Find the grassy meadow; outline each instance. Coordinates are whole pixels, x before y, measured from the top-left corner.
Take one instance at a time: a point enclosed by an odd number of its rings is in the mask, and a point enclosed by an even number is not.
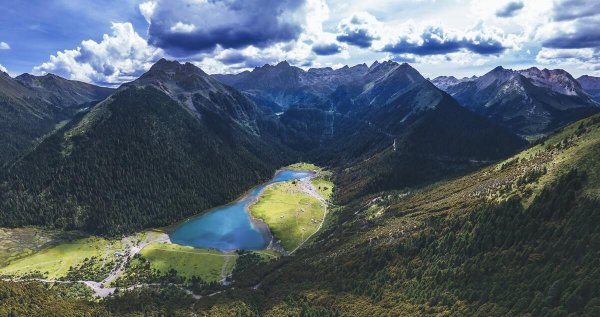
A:
[[[263,220],[269,227],[274,236],[281,241],[282,246],[288,251],[294,250],[312,234],[317,231],[325,215],[326,210],[326,206],[317,199],[307,194],[301,190],[298,181],[287,181],[267,187],[258,201],[250,207],[251,214],[255,217]]]
[[[103,266],[114,260],[114,253],[118,251],[122,251],[122,244],[120,240],[109,240],[97,237],[88,237],[62,243],[42,250],[29,256],[23,257],[12,262],[6,266],[0,269],[0,275],[21,276],[33,275],[50,279],[58,279],[66,277],[71,267],[76,268],[82,266],[87,259],[96,258],[94,266]]]
[[[141,255],[149,261],[151,268],[157,270],[162,274],[166,274],[173,269],[177,271],[177,275],[184,277],[187,279],[196,276],[207,282],[211,282],[221,280],[223,276],[230,274],[233,269],[238,255],[234,253],[224,253],[219,251],[204,249],[199,249],[191,247],[174,244],[158,243],[152,243],[147,246],[141,251]]]

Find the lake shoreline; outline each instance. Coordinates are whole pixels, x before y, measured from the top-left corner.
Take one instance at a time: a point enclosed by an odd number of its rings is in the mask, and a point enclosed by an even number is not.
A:
[[[313,177],[318,174],[314,171],[281,168],[277,170],[269,181],[251,188],[238,198],[230,203],[212,208],[206,211],[188,218],[163,229],[169,235],[172,243],[200,248],[213,249],[227,253],[239,250],[259,250],[272,249],[277,251],[284,250],[278,247],[271,230],[265,222],[252,216],[249,207],[257,202],[264,190],[274,184],[287,181]]]

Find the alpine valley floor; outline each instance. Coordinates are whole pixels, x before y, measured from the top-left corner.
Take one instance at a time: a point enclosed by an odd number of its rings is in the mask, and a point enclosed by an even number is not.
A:
[[[120,291],[146,287],[157,287],[161,285],[171,285],[198,299],[201,294],[215,294],[231,283],[231,275],[240,260],[243,265],[267,263],[297,249],[318,231],[324,219],[333,187],[331,173],[310,164],[294,164],[289,169],[314,171],[313,176],[299,180],[287,181],[270,185],[262,192],[252,208],[252,215],[266,220],[275,237],[285,248],[271,247],[265,250],[224,252],[219,250],[195,248],[171,243],[168,232],[173,229],[165,228],[145,231],[119,239],[91,236],[75,231],[68,232],[32,227],[11,229],[5,228],[0,231],[4,242],[0,255],[1,264],[0,273],[4,281],[37,282],[50,286],[59,285],[64,288],[73,287],[84,293],[86,298],[94,296],[103,298]],[[282,227],[280,223],[271,219],[274,214],[279,218],[296,219]],[[275,199],[286,199],[284,208]],[[300,222],[298,215],[305,211],[305,215]],[[84,292],[80,285],[84,285],[90,289]]]
[[[271,252],[241,252],[230,256],[157,244],[163,233],[151,231],[116,241],[85,237],[51,247],[19,253],[13,247],[8,266],[2,271],[24,270],[34,256],[49,262],[54,252],[76,252],[65,265],[80,263],[81,272],[90,277],[115,260],[113,250],[123,248],[125,253],[142,248],[141,256],[134,256],[123,269],[126,273],[111,283],[120,285],[114,295],[99,301],[90,301],[88,293],[77,286],[41,279],[52,277],[68,277],[61,266],[52,263],[52,276],[44,277],[35,272],[30,276],[20,276],[30,281],[18,283],[0,282],[1,306],[0,313],[37,314],[75,309],[78,315],[137,315],[147,312],[157,315],[272,316],[291,315],[318,316],[374,316],[444,315],[453,316],[477,315],[494,316],[517,315],[595,316],[600,312],[599,259],[595,254],[600,251],[599,209],[600,181],[600,115],[575,123],[517,155],[465,176],[447,180],[417,190],[384,192],[359,198],[344,206],[331,207],[320,231],[291,256],[278,257]],[[236,262],[229,283],[211,284],[183,279],[194,267],[196,257],[221,257],[208,259],[204,271],[217,278],[223,271],[217,270]],[[189,261],[166,263],[164,253],[189,251]],[[26,246],[31,245],[31,235],[24,235],[22,231],[39,229],[15,229],[11,240]],[[40,241],[53,240],[54,232],[39,232]],[[25,291],[30,298],[25,306],[19,299]],[[181,274],[169,274],[170,268],[180,268]],[[142,279],[149,287],[133,287]],[[79,248],[82,243],[92,248]]]

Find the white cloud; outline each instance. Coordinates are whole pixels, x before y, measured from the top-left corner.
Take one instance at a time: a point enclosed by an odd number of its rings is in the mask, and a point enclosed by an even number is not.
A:
[[[4,42],[0,42],[0,50],[6,50],[10,49],[10,45],[8,43]]]
[[[536,56],[536,61],[542,64],[557,66],[562,68],[571,66],[583,71],[597,75],[600,75],[600,50],[595,48],[584,48],[564,49],[542,48]]]
[[[171,26],[170,31],[176,33],[189,33],[193,32],[196,28],[197,27],[193,24],[187,24],[180,21],[175,24],[176,25]]]
[[[6,67],[4,67],[1,63],[0,66],[0,71],[7,73],[8,73],[8,69],[7,71]]]
[[[156,9],[157,3],[153,1],[146,1],[148,2],[144,2],[139,5],[139,9],[141,13],[144,17],[147,22],[150,23],[153,15]]]
[[[133,30],[133,26],[129,23],[112,23],[112,35],[104,34],[101,42],[96,42],[92,40],[81,41],[81,46],[74,49],[58,52],[50,57],[49,61],[33,68],[33,72],[38,74],[55,73],[65,76],[71,79],[105,85],[117,85],[134,79],[149,69],[156,60],[163,55],[162,50],[151,46]]]

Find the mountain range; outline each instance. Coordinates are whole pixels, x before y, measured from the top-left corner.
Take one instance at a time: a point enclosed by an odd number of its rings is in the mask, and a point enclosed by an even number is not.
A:
[[[161,59],[139,78],[114,90],[72,81],[51,74],[42,76],[0,74],[0,145],[7,149],[0,158],[0,227],[11,227],[38,226],[77,231],[77,235],[96,234],[78,247],[66,242],[50,250],[73,248],[78,255],[95,240],[107,239],[100,249],[108,268],[94,257],[86,258],[81,266],[68,268],[68,279],[55,282],[34,271],[10,281],[0,280],[0,315],[82,315],[349,316],[596,316],[600,314],[600,198],[600,117],[597,99],[598,78],[586,76],[576,79],[563,70],[510,70],[498,67],[484,75],[460,79],[449,76],[429,80],[408,64],[389,61],[351,67],[302,69],[283,62],[234,75],[209,75],[193,64]],[[139,253],[131,257],[131,249],[144,247],[157,232],[141,231],[146,228],[164,228],[234,199],[253,186],[269,179],[278,168],[303,160],[327,167],[336,188],[319,229],[289,256],[275,257],[270,251],[221,253],[212,250],[158,249],[169,244],[153,242],[165,260],[187,262],[187,254],[227,257],[216,276],[222,277],[228,266],[234,266],[231,277],[216,283],[205,283],[195,275],[186,280],[172,268],[164,276]],[[89,278],[95,281],[116,269],[135,286],[118,285],[114,295],[92,301],[89,289],[77,281]],[[30,249],[18,249],[44,256],[49,253],[36,237]],[[60,252],[51,259],[67,271],[69,257]],[[20,257],[7,238],[7,258]],[[60,241],[73,238],[61,230],[53,230]],[[111,253],[112,248],[125,249],[126,256]],[[192,260],[179,267],[199,267]],[[46,269],[44,260],[30,265]]]
[[[380,191],[416,187],[472,171],[524,148],[528,144],[520,137],[546,133],[597,111],[598,105],[567,72],[534,69],[515,71],[497,68],[483,76],[461,79],[446,77],[429,81],[410,65],[389,61],[339,68],[313,68],[306,71],[285,62],[261,67],[235,75],[209,75],[194,65],[162,59],[137,80],[112,90],[66,80],[52,74],[39,77],[26,74],[13,79],[4,73],[1,88],[9,98],[7,104],[29,114],[34,109],[43,109],[45,126],[34,136],[22,136],[21,151],[6,157],[10,164],[1,172],[2,225],[17,226],[32,224],[81,229],[112,234],[130,232],[151,226],[161,226],[231,200],[253,184],[265,179],[283,164],[300,160],[308,160],[330,167],[343,190],[338,198],[341,202]]]
[[[117,234],[152,226],[162,226],[234,199],[249,187],[268,178],[276,168],[289,160],[289,154],[270,133],[276,131],[275,115],[257,106],[241,94],[213,79],[193,65],[160,60],[150,70],[135,81],[122,86],[109,97],[88,110],[82,111],[72,120],[47,137],[31,151],[3,171],[4,186],[0,189],[2,200],[2,225],[16,226],[30,224],[83,229],[94,232]],[[26,199],[30,204],[21,204]]]
[[[54,75],[36,76],[24,74],[12,79],[8,74],[0,72],[0,149],[0,165],[8,162],[30,147],[32,142],[50,132],[60,123],[68,121],[79,111],[90,106],[94,103],[105,98],[112,93],[113,89],[96,86],[80,82],[68,80]]]
[[[482,76],[459,79],[452,77],[438,77],[432,80],[435,85],[449,93],[462,105],[473,111],[482,115],[520,135],[534,137],[547,134],[572,122],[600,111],[599,105],[569,73],[563,70],[557,70],[539,69],[534,67],[523,70],[512,70],[498,67]]]
[[[600,77],[589,76],[587,75],[583,75],[577,79],[578,81],[581,85],[584,90],[598,102],[600,103]]]

